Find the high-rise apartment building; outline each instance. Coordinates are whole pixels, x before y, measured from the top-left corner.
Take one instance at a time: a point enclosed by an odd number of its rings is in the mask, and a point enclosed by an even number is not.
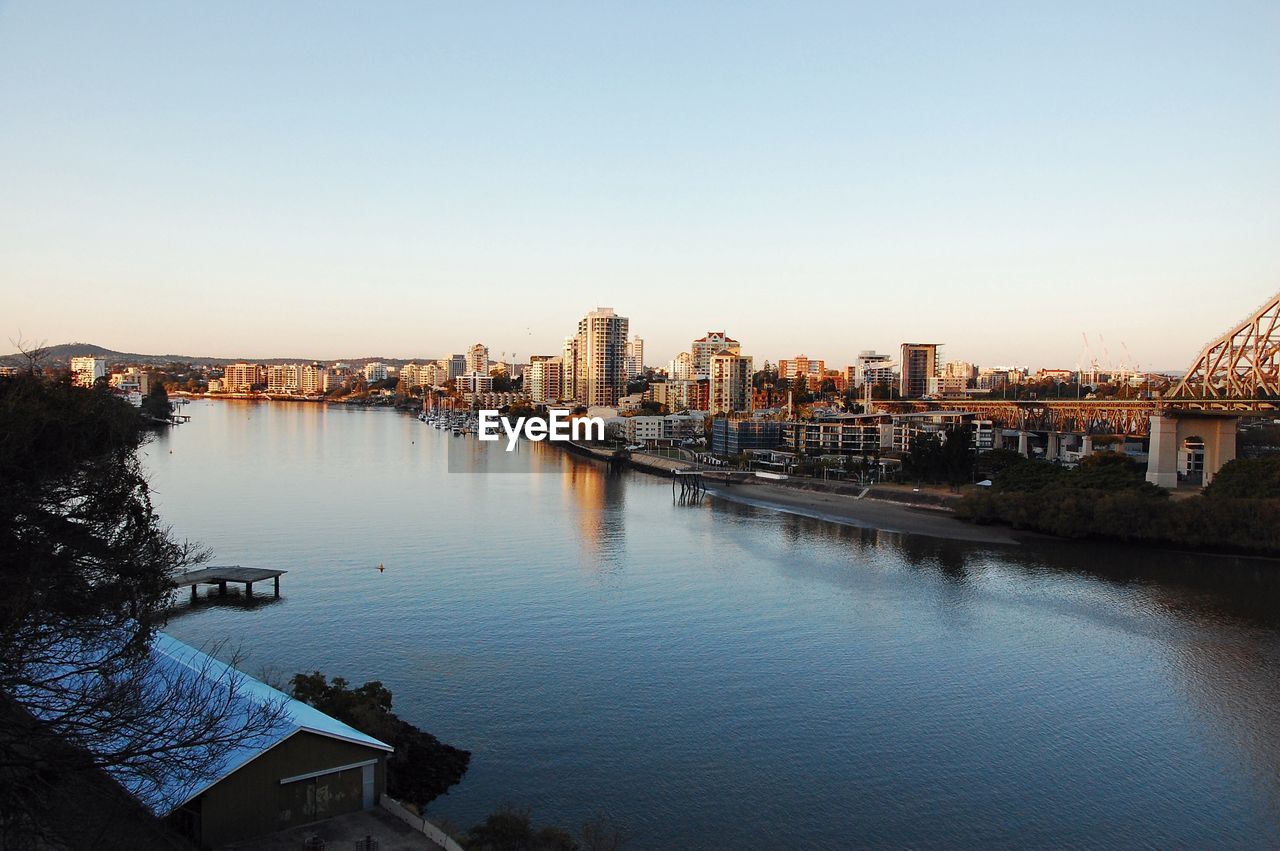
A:
[[[74,385],[82,387],[93,387],[97,379],[107,376],[105,358],[90,356],[75,356],[70,359],[70,368]]]
[[[386,380],[389,374],[386,364],[381,362],[369,362],[365,366],[363,371],[367,382],[371,383]]]
[[[562,357],[549,355],[533,355],[524,374],[524,387],[532,402],[536,404],[546,404],[555,402],[562,398],[563,388]]]
[[[708,410],[713,414],[749,410],[752,395],[753,358],[749,356],[742,356],[736,353],[725,350],[711,356],[709,363]]]
[[[230,393],[240,393],[249,392],[254,386],[265,385],[267,379],[266,368],[259,364],[253,364],[245,362],[239,362],[234,364],[227,365],[224,369],[223,386],[224,391]]]
[[[470,372],[456,378],[456,387],[459,393],[487,393],[493,390],[493,378],[488,373]]]
[[[272,364],[267,369],[267,392],[275,394],[296,394],[300,392],[302,377],[302,366],[298,364]]]
[[[820,359],[811,359],[802,354],[790,359],[781,359],[778,365],[779,381],[783,383],[793,382],[798,377],[804,377],[809,385],[815,389],[820,386],[826,372],[825,361]]]
[[[894,365],[889,355],[878,353],[872,350],[865,350],[860,352],[853,366],[849,367],[847,377],[850,384],[857,387],[874,386],[882,384],[895,384],[897,378]]]
[[[670,363],[668,369],[669,377],[674,380],[691,380],[695,375],[693,363],[693,355],[689,352],[680,352]]]
[[[940,344],[932,343],[902,343],[901,348],[899,393],[902,398],[907,399],[924,397],[929,391],[929,379],[937,376],[937,351]]]
[[[642,338],[635,337],[626,344],[626,357],[625,370],[628,380],[644,375],[644,342]]]
[[[625,365],[629,320],[616,314],[612,308],[598,308],[580,319],[575,343],[574,396],[577,402],[590,406],[614,406],[625,391],[626,384]]]
[[[465,372],[489,374],[490,366],[489,349],[481,343],[477,343],[468,348],[465,359]]]
[[[713,355],[723,351],[727,351],[733,354],[741,354],[741,346],[739,342],[727,336],[724,331],[708,331],[704,337],[693,341],[691,345],[691,353],[693,375],[689,377],[708,377],[710,373],[710,360]]]

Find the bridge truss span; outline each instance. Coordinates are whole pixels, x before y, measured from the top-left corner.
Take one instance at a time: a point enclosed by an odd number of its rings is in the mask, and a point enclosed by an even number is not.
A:
[[[1237,326],[1207,345],[1185,376],[1166,398],[1170,400],[1193,400],[1211,404],[1218,399],[1241,406],[1252,403],[1249,408],[1238,407],[1234,410],[1257,410],[1260,404],[1270,403],[1272,410],[1280,403],[1280,292]]]

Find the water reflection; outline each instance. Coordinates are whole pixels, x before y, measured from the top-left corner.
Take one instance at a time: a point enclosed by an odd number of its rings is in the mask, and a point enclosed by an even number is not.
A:
[[[204,605],[175,615],[173,629],[185,641],[251,637],[257,664],[384,680],[396,695],[396,712],[475,752],[468,779],[432,810],[467,826],[504,800],[535,807],[537,820],[573,826],[604,807],[642,838],[636,847],[839,847],[861,845],[1033,845],[1262,846],[1278,844],[1280,596],[1274,563],[1029,538],[1022,546],[990,546],[865,529],[714,499],[695,505],[673,504],[669,479],[611,469],[543,444],[521,444],[518,452],[441,432],[389,411],[203,404],[192,421],[147,447],[160,512],[181,534],[214,546],[219,560],[289,569],[288,605]],[[386,577],[369,567],[386,559]]]

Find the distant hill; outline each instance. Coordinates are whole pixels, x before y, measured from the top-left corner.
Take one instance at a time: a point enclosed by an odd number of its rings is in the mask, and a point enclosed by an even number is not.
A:
[[[372,356],[332,359],[302,358],[230,358],[168,354],[158,355],[122,352],[89,343],[66,343],[46,347],[46,354],[42,364],[46,366],[68,365],[71,357],[86,355],[106,358],[109,365],[126,364],[158,367],[173,363],[212,365],[224,365],[244,360],[265,364],[290,363],[307,363],[317,360],[326,363],[338,361],[354,364],[361,364],[376,360],[398,366],[412,359],[386,358]],[[24,366],[27,360],[20,352],[7,355],[0,356],[0,366]],[[427,358],[417,358],[418,362],[426,362]]]

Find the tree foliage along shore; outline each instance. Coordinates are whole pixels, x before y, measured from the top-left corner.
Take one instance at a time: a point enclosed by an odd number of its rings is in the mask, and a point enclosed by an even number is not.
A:
[[[1236,460],[1226,464],[1203,495],[1172,500],[1168,492],[1145,481],[1142,467],[1118,453],[1100,453],[1087,457],[1073,470],[1040,460],[994,458],[1004,466],[993,474],[994,487],[966,495],[956,506],[958,517],[979,524],[998,524],[1070,538],[1096,538],[1174,547],[1258,555],[1280,555],[1280,460]]]
[[[347,724],[394,747],[396,752],[389,758],[387,766],[388,795],[423,808],[461,780],[469,765],[471,752],[450,746],[402,719],[392,712],[392,693],[381,682],[371,681],[352,689],[344,678],[338,677],[329,680],[320,671],[309,674],[295,674],[290,683],[294,697]]]
[[[148,803],[159,802],[164,790],[208,777],[228,750],[270,732],[279,719],[278,706],[264,706],[241,713],[238,677],[168,679],[161,689],[150,645],[170,600],[174,572],[202,561],[201,549],[174,539],[154,511],[137,452],[146,436],[138,410],[103,386],[75,388],[68,378],[49,380],[32,371],[0,378],[0,597],[0,846],[39,847],[64,835],[66,827],[49,813],[84,810],[63,797],[94,784],[104,771]]]

